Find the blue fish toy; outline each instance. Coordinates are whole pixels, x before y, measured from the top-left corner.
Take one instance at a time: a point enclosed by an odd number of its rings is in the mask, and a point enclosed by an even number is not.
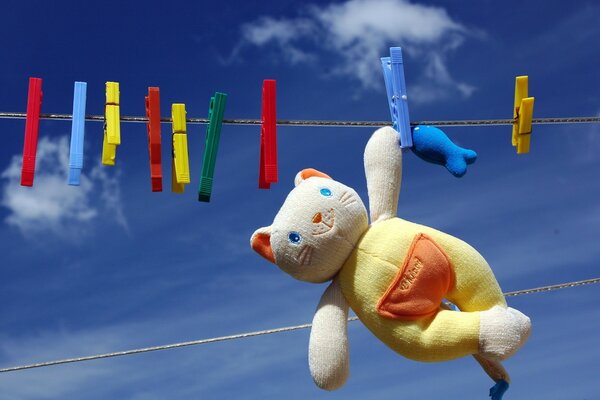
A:
[[[428,162],[445,166],[448,171],[453,175],[457,177],[462,177],[467,171],[467,165],[473,164],[476,160],[477,156],[476,152],[472,150],[463,148],[453,143],[443,131],[433,126],[419,125],[413,128],[412,133],[413,145],[412,149],[415,154],[422,159]]]

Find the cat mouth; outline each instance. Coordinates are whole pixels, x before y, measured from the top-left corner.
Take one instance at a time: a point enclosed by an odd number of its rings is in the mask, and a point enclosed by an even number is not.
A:
[[[324,234],[328,232],[333,228],[335,219],[335,212],[333,208],[322,212],[318,212],[312,217],[313,226],[312,235],[320,235]]]

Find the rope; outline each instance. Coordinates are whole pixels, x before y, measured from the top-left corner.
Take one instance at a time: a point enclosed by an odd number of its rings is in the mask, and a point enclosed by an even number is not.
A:
[[[361,121],[307,120],[278,120],[276,125],[285,126],[339,127],[379,127],[391,125],[390,121]],[[463,120],[417,121],[411,122],[411,126],[422,125],[447,126],[490,126],[513,125],[515,119],[483,119],[479,120]],[[560,117],[556,118],[539,118],[533,119],[532,123],[536,125],[551,124],[568,124],[591,123],[600,123],[600,117]],[[230,125],[261,125],[263,120],[257,119],[224,119],[222,123]],[[72,114],[54,114],[46,113],[40,115],[40,119],[57,120],[72,120]],[[144,123],[148,123],[148,118],[140,116],[121,116],[121,122]],[[26,119],[26,113],[0,112],[0,119]],[[188,118],[186,123],[193,124],[208,124],[208,118]],[[86,115],[86,121],[105,122],[104,115]],[[161,117],[161,123],[171,123],[173,119],[166,117]]]
[[[504,293],[505,297],[513,297],[521,295],[540,293],[563,289],[576,287],[593,284],[600,283],[600,278],[594,278],[590,279],[559,284],[545,286],[541,287],[510,292]]]
[[[264,330],[210,338],[157,346],[129,350],[95,355],[58,360],[4,368],[0,369],[0,373],[51,366],[56,365],[79,362],[137,354],[205,344],[219,342],[242,339],[252,337],[299,330],[310,328],[313,324],[305,324]],[[556,290],[600,283],[600,277],[590,279],[558,284],[529,289],[514,291],[503,294],[508,297],[554,291]],[[347,321],[357,321],[358,317],[350,317]]]

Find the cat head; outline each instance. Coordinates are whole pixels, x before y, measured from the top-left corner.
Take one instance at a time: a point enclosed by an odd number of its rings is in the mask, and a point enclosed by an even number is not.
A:
[[[276,264],[285,272],[297,279],[310,282],[322,282],[332,279],[341,268],[362,235],[368,227],[367,211],[361,199],[353,189],[332,179],[327,175],[313,169],[306,169],[296,174],[295,187],[289,194],[270,227],[259,228],[251,237],[251,247],[268,260]]]

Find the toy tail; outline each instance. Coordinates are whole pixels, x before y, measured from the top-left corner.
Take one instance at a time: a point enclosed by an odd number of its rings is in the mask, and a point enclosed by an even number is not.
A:
[[[504,393],[508,390],[510,381],[510,376],[500,362],[486,359],[478,355],[473,355],[476,361],[481,365],[484,370],[496,383],[490,390],[489,395],[492,400],[502,400]]]
[[[464,149],[456,146],[456,152],[447,155],[447,159],[445,165],[448,171],[453,175],[457,177],[463,177],[467,171],[467,166],[474,163],[477,158],[477,154],[473,151],[468,149]]]

